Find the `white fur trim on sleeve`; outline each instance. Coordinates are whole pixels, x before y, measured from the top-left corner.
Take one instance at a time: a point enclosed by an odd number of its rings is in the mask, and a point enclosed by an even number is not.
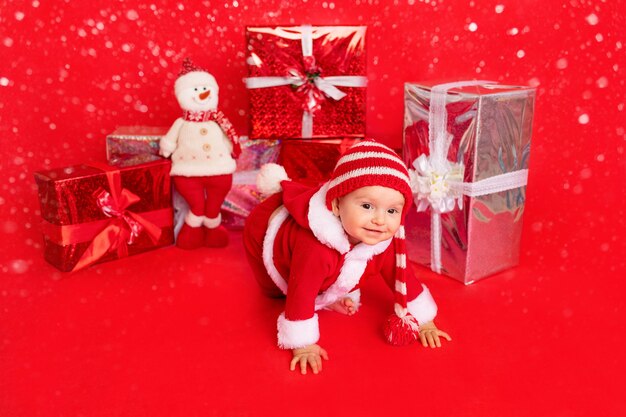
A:
[[[318,316],[316,313],[311,319],[293,321],[286,319],[283,312],[279,317],[277,322],[278,338],[278,346],[283,349],[291,349],[300,348],[314,344],[319,340],[320,336],[319,329]]]
[[[431,321],[437,316],[437,306],[430,292],[426,286],[422,284],[423,291],[419,295],[419,296],[407,303],[407,308],[410,314],[417,319],[418,323],[426,323]]]
[[[341,222],[326,205],[326,196],[328,189],[328,183],[325,183],[312,197],[310,201],[307,217],[311,231],[318,240],[325,245],[336,250],[342,254],[349,252],[351,246]]]

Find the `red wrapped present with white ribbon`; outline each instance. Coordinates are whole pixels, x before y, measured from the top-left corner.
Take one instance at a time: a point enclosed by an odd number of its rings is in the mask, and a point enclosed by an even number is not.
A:
[[[249,77],[245,79],[250,99],[250,139],[276,138],[280,139],[295,138],[364,137],[365,133],[365,100],[366,88],[365,26],[313,26],[306,25],[291,27],[246,27],[248,53],[247,60]]]

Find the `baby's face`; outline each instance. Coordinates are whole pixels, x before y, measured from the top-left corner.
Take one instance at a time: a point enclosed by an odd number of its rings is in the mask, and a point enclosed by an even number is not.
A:
[[[380,186],[369,186],[360,188],[332,202],[333,213],[340,219],[344,229],[348,236],[351,244],[356,244],[361,242],[371,245],[378,243],[393,237],[400,226],[402,212],[405,202],[403,194],[393,189]]]

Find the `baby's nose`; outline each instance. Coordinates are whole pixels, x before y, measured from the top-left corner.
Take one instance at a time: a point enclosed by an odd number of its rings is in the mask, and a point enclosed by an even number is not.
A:
[[[377,210],[374,214],[372,218],[372,222],[378,225],[383,224],[384,222],[384,212]]]

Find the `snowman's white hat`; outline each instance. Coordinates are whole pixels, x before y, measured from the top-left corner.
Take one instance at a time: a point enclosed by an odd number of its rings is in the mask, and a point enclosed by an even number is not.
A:
[[[185,89],[199,85],[209,85],[217,89],[217,83],[214,77],[209,72],[202,68],[195,66],[192,62],[190,58],[185,58],[183,62],[183,67],[175,83],[174,88],[176,94]]]

